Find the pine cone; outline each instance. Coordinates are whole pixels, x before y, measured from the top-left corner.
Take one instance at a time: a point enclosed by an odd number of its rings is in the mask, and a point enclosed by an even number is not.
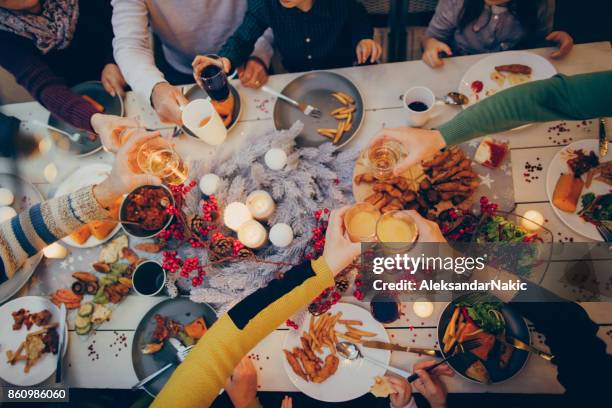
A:
[[[207,226],[205,221],[200,217],[198,216],[194,216],[191,221],[190,227],[195,233],[199,233],[199,231]]]
[[[215,260],[231,256],[233,247],[231,238],[227,237],[221,237],[214,240],[210,245],[211,257],[215,258],[212,260]]]
[[[349,285],[349,281],[345,279],[340,279],[335,282],[335,287],[337,291],[341,293],[345,292],[348,289]]]
[[[237,257],[240,258],[248,258],[254,255],[252,251],[248,248],[244,247],[237,252]]]

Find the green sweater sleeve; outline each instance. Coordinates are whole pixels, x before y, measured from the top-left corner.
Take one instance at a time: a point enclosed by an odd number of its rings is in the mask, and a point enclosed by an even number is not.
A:
[[[582,120],[608,116],[612,116],[612,70],[572,76],[556,75],[546,80],[536,81],[511,88],[488,98],[470,107],[439,128],[442,135],[448,145],[461,143],[472,138],[508,130],[528,123],[561,120]]]

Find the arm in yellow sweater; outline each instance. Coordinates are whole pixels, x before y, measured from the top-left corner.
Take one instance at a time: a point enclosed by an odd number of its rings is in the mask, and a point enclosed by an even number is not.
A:
[[[333,275],[321,257],[311,264],[305,264],[295,268],[286,273],[283,279],[272,281],[268,286],[257,291],[244,299],[218,320],[192,350],[188,357],[178,368],[152,404],[156,408],[168,407],[187,408],[198,408],[210,406],[241,359],[265,337],[279,326],[288,318],[326,289],[334,284]]]

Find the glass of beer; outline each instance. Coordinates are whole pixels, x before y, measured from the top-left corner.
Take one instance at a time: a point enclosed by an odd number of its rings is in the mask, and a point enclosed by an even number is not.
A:
[[[188,176],[188,168],[186,164],[174,149],[171,143],[164,139],[160,138],[154,138],[142,144],[138,151],[137,158],[138,166],[142,172],[159,177],[164,183],[172,185],[179,185],[184,183]]]
[[[376,242],[376,224],[381,215],[379,210],[371,204],[364,202],[354,204],[347,212],[344,217],[344,221],[345,229],[349,238],[353,242]]]
[[[376,179],[381,180],[392,178],[394,169],[397,164],[404,156],[403,146],[398,142],[391,140],[380,143],[376,143],[368,147],[368,148],[365,152],[365,163]]]
[[[412,247],[417,240],[418,236],[418,229],[412,217],[406,211],[392,211],[381,216],[378,221],[376,227],[376,237],[385,249],[397,252],[406,251]]]

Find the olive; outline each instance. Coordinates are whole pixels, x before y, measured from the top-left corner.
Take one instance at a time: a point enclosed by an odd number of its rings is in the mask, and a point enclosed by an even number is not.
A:
[[[81,295],[85,293],[85,286],[82,282],[78,281],[77,281],[72,284],[72,291],[76,294]]]

